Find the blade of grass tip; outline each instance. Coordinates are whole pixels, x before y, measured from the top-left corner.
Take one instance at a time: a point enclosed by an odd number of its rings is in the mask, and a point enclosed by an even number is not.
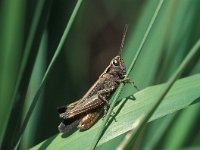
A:
[[[126,150],[130,149],[135,142],[137,137],[142,129],[143,129],[145,124],[149,119],[155,111],[156,109],[162,101],[176,80],[179,78],[193,58],[198,52],[200,49],[200,39],[199,39],[190,51],[188,55],[186,57],[182,62],[178,69],[177,70],[174,74],[169,80],[164,88],[165,89],[161,89],[161,93],[160,94],[157,98],[156,102],[152,108],[146,113],[148,114],[144,116],[140,122],[141,123],[137,126],[140,127],[135,129],[137,130],[133,130],[126,136],[129,137],[123,140],[125,141],[122,141],[123,145],[119,145],[120,149],[124,149]]]
[[[13,147],[14,145],[16,149],[17,147],[17,146],[26,127],[31,115],[36,104],[42,89],[52,68],[59,54],[68,34],[76,16],[82,2],[82,0],[78,0],[74,9],[67,25],[62,36],[57,48],[46,71],[42,80],[39,86],[33,99],[29,109],[27,113],[20,129],[17,135],[16,134],[16,139],[13,144]]]
[[[30,32],[25,46],[24,53],[22,57],[22,61],[19,71],[19,73],[16,85],[15,86],[14,92],[12,98],[12,108],[8,110],[9,118],[9,123],[10,121],[13,122],[10,120],[13,120],[12,116],[12,112],[13,113],[17,112],[13,109],[18,109],[18,107],[16,107],[15,102],[16,97],[17,93],[17,92],[19,89],[20,84],[22,79],[22,75],[24,70],[27,63],[27,61],[30,51],[35,34],[39,20],[42,10],[43,6],[45,1],[43,0],[39,0],[41,1],[38,1],[36,8],[35,15],[34,15],[32,23],[30,28]],[[4,138],[7,136],[5,134]],[[8,133],[4,133],[6,134]]]
[[[132,62],[131,63],[131,64],[127,71],[127,76],[129,75],[135,65],[136,61],[140,54],[146,40],[148,36],[157,17],[164,0],[160,0],[152,18],[151,19],[151,20],[146,31],[142,40],[135,56]],[[111,104],[111,106],[106,116],[104,121],[103,122],[99,131],[94,141],[95,141],[95,142],[91,144],[91,149],[95,149],[95,148],[97,145],[103,133],[106,129],[105,128],[106,124],[108,121],[110,117],[117,100],[123,88],[124,84],[121,84],[118,88]]]

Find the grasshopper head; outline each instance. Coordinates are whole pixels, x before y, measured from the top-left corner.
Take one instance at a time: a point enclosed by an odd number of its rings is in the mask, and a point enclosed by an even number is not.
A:
[[[120,76],[118,77],[122,79],[123,77],[124,79],[124,77],[126,73],[126,71],[123,60],[120,56],[118,56],[114,57],[111,61],[108,69],[108,73],[114,74]]]

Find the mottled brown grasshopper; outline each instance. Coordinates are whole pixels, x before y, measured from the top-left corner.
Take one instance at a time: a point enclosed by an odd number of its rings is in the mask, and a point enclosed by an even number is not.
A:
[[[79,100],[69,105],[58,108],[59,115],[62,120],[62,121],[58,127],[59,131],[63,133],[66,133],[76,126],[81,130],[85,130],[91,127],[98,119],[103,113],[109,109],[109,106],[108,101],[111,96],[113,93],[117,88],[121,82],[130,82],[129,78],[126,77],[126,70],[122,59],[121,56],[115,56],[111,61],[109,65],[94,84],[83,97]],[[126,25],[124,32],[121,47],[122,50],[125,37],[127,31],[127,27]]]

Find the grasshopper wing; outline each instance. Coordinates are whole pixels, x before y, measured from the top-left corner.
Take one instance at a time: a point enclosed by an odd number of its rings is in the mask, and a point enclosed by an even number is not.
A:
[[[79,101],[78,102],[75,106],[68,108],[68,105],[67,108],[66,107],[65,112],[60,113],[60,117],[64,119],[65,120],[81,115],[86,113],[91,110],[93,110],[97,108],[101,107],[104,102],[104,101],[99,98],[98,95],[95,95],[87,99],[83,99]]]
[[[81,100],[83,99],[81,99],[68,105],[64,105],[64,106],[57,107],[57,110],[59,114],[66,113],[64,112],[71,111],[77,104],[81,103]]]

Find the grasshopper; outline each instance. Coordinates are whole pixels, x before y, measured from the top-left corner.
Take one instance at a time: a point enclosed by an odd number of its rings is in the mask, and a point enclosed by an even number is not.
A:
[[[77,126],[80,130],[85,130],[91,127],[98,119],[101,116],[109,109],[109,106],[108,101],[115,90],[116,90],[120,83],[125,83],[130,82],[129,78],[126,75],[126,71],[125,66],[123,60],[120,55],[114,57],[111,61],[109,65],[105,70],[100,76],[99,78],[88,91],[81,99],[77,101],[66,106],[58,107],[59,117],[62,118],[62,121],[58,127],[59,131],[63,133],[66,133],[70,131],[75,127]],[[125,37],[125,35],[127,31],[127,26],[124,31],[121,47],[120,47],[122,50]]]

